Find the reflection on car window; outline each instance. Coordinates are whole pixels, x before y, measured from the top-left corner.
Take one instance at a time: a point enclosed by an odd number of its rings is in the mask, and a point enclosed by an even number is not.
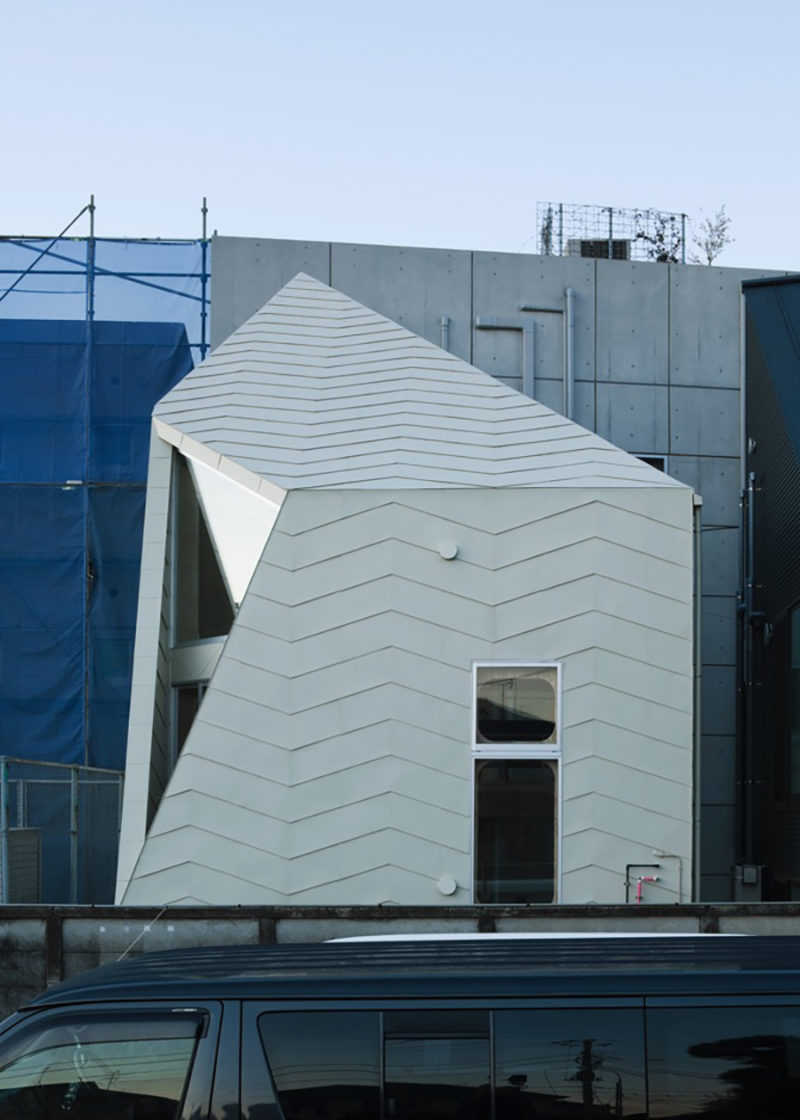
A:
[[[646,1115],[644,1067],[643,1017],[641,1009],[535,1009],[493,1012],[485,1009],[426,1009],[338,1012],[313,1011],[264,1013],[258,1018],[261,1037],[286,1120],[553,1120],[606,1120],[611,1117],[635,1120]],[[496,1065],[492,1072],[492,1038]]]
[[[145,1018],[123,1019],[99,1016],[90,1020],[60,1018],[57,1022],[24,1032],[0,1069],[0,1120],[173,1120],[177,1116],[201,1024],[197,1017]]]
[[[379,1014],[373,1011],[341,1012],[312,1011],[308,1012],[281,1012],[259,1016],[259,1027],[285,1120],[377,1120],[379,1113]]]
[[[796,1116],[800,1094],[800,1008],[744,1006],[714,1008],[678,1008],[650,1009],[647,1016],[651,1117],[660,1118],[706,1116],[715,1120],[742,1120],[753,1117],[763,1120],[788,1120]]]
[[[496,1120],[571,1120],[599,1120],[611,1117],[639,1118],[646,1115],[642,1013],[636,1009],[563,1009],[499,1011],[495,1014],[495,1038]]]

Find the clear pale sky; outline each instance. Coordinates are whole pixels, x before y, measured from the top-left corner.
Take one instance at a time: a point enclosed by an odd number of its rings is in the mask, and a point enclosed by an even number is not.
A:
[[[718,264],[800,270],[798,75],[800,4],[795,0],[570,0],[404,0],[390,4],[380,0],[135,0],[0,0],[3,173],[0,177],[0,234],[55,234],[94,196],[98,236],[199,237],[201,198],[208,196],[210,229],[229,235],[536,251],[536,201],[559,201],[685,212],[697,219],[726,205],[735,239]]]

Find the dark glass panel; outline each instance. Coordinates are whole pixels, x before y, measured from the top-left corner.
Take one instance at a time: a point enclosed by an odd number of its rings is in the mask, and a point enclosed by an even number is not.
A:
[[[485,759],[476,762],[476,811],[477,845],[476,901],[483,903],[552,902],[555,896],[556,806],[556,762],[541,760],[507,760]]]
[[[233,609],[186,462],[182,456],[175,455],[177,516],[174,523],[176,577],[175,596],[176,642],[186,642],[227,635],[233,622]]]
[[[288,1120],[378,1120],[380,1107],[380,1066],[379,1017],[377,1012],[270,1012],[259,1017],[259,1030],[284,1116]]]
[[[176,743],[177,754],[181,752],[192,725],[199,709],[200,703],[207,687],[207,682],[197,682],[176,687],[177,705]]]
[[[609,1117],[630,1118],[646,1116],[642,1011],[635,1009],[577,1009],[502,1011],[495,1013],[495,1056],[496,1120],[605,1120]]]
[[[554,667],[483,666],[477,668],[477,741],[488,743],[543,743],[556,741],[556,685],[557,673]]]
[[[4,1055],[0,1075],[0,1119],[8,1120],[171,1120],[177,1115],[196,1044],[199,1021],[184,1017],[150,1020],[95,1016],[92,1020],[66,1019],[21,1034],[13,1051]]]
[[[489,1031],[489,1013],[485,1011],[454,1010],[387,1013],[384,1022],[385,1114],[387,1120],[409,1120],[424,1117],[428,1120],[491,1120],[491,1101]]]
[[[752,1006],[739,1007],[650,1009],[647,1016],[648,1066],[650,1085],[650,1111],[652,1118],[674,1118],[707,1117],[717,1120],[795,1120],[800,1099],[800,1009]]]

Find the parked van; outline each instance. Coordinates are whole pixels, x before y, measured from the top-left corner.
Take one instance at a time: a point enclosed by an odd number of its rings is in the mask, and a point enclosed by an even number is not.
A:
[[[625,1117],[795,1120],[800,1106],[800,938],[697,937],[408,940],[208,949],[147,954],[96,970],[49,990],[0,1027],[0,1120],[470,1120],[602,1120]]]

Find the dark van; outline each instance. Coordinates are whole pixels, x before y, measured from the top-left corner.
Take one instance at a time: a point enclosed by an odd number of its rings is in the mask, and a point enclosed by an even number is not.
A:
[[[795,1120],[800,1110],[800,938],[704,937],[499,938],[387,941],[210,949],[148,954],[99,969],[53,988],[3,1024],[0,1036],[0,1120],[475,1120],[599,1120],[641,1117],[720,1120]]]

